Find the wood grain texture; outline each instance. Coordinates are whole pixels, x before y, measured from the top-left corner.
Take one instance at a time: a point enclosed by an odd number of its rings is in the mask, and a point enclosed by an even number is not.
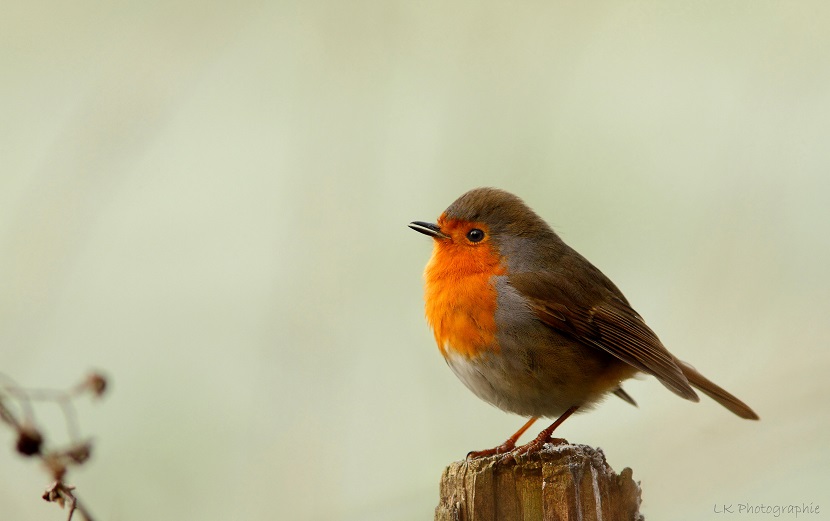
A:
[[[561,521],[568,520],[591,521],[644,521],[639,511],[641,493],[638,483],[633,481],[631,469],[626,468],[618,475],[608,465],[601,450],[582,445],[572,445],[562,440],[563,444],[548,444],[542,451],[502,462],[501,455],[452,463],[443,472],[440,485],[440,502],[435,512],[435,521]]]

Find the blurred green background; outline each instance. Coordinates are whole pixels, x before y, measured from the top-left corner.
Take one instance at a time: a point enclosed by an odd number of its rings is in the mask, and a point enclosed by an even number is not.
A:
[[[479,402],[446,368],[423,318],[421,274],[431,249],[430,240],[406,228],[408,221],[433,219],[463,191],[481,185],[499,186],[523,197],[573,245],[614,280],[673,352],[752,405],[763,421],[741,421],[705,397],[699,405],[683,402],[651,378],[627,384],[638,410],[614,398],[565,424],[559,435],[603,448],[617,472],[629,465],[642,483],[646,519],[717,519],[714,503],[829,504],[828,315],[830,308],[830,5],[826,2],[335,2],[74,2],[6,0],[0,30],[0,370],[31,387],[69,387],[91,368],[103,369],[113,382],[104,402],[79,407],[82,430],[95,438],[94,459],[69,477],[99,519],[431,520],[441,469],[466,453],[500,443],[525,421]],[[13,435],[0,431],[0,519],[62,519],[63,513],[40,499],[47,475],[12,452]],[[56,410],[47,406],[41,412],[55,443],[63,436]]]

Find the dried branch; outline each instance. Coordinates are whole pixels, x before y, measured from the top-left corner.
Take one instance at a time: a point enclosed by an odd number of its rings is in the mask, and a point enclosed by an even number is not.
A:
[[[69,467],[84,464],[90,458],[92,447],[91,441],[81,439],[74,403],[75,399],[85,394],[100,398],[106,390],[107,382],[103,376],[97,373],[90,374],[82,382],[66,391],[46,389],[33,390],[22,388],[6,375],[0,374],[0,420],[17,433],[16,448],[17,452],[26,457],[37,457],[42,461],[52,477],[53,481],[42,496],[44,500],[68,507],[68,521],[71,521],[76,510],[87,521],[94,521],[88,509],[73,492],[75,487],[66,483],[65,478]],[[44,401],[57,403],[62,411],[70,441],[69,446],[60,450],[48,449],[44,446],[44,436],[36,426],[33,401]],[[20,411],[19,415],[9,406],[10,402],[16,402]]]

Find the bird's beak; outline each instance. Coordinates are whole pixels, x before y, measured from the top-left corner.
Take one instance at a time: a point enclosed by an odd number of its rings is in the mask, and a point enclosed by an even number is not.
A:
[[[409,224],[409,227],[414,230],[437,239],[447,239],[451,237],[441,232],[440,227],[436,224],[418,221],[414,221]]]

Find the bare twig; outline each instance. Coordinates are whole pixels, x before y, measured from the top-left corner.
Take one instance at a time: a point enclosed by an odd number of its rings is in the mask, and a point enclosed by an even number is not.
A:
[[[81,441],[73,400],[82,394],[87,393],[99,398],[106,390],[106,379],[98,373],[92,374],[79,384],[67,391],[53,390],[29,390],[21,388],[9,377],[0,373],[0,420],[8,425],[17,433],[16,450],[22,455],[27,457],[36,456],[42,461],[54,480],[41,497],[45,500],[56,503],[63,507],[68,505],[68,516],[67,521],[71,521],[76,510],[87,521],[94,521],[89,511],[73,491],[75,487],[66,483],[65,478],[69,466],[84,464],[90,457],[92,447],[91,440]],[[58,404],[63,414],[70,440],[70,445],[62,450],[44,450],[44,437],[36,426],[32,401],[50,401]],[[13,399],[19,404],[22,418],[18,418],[14,410],[7,405]]]

